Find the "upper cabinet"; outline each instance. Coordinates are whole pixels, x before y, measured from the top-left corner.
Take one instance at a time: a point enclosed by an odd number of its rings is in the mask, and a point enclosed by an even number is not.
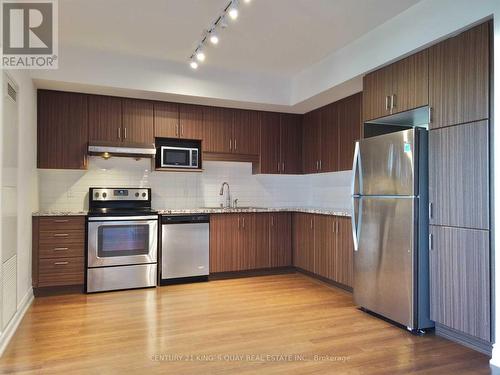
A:
[[[429,100],[432,111],[430,128],[434,129],[442,127],[481,120],[489,118],[489,107],[490,33],[491,23],[487,22],[431,47],[429,51]]]
[[[383,68],[368,74],[363,79],[363,120],[366,121],[405,111],[427,105],[429,102],[429,68],[428,70],[429,60],[428,51],[424,50]]]
[[[256,173],[269,174],[298,174],[302,172],[301,153],[301,147],[302,123],[300,115],[275,113],[271,112],[261,112],[260,161]]]
[[[354,152],[354,146],[356,141],[360,138],[361,132],[361,106],[362,94],[359,93],[333,103],[304,115],[303,124],[303,169],[304,173],[320,173],[351,169]]]
[[[89,131],[89,142],[129,143],[154,144],[153,102],[135,99],[130,99],[93,95],[89,97],[88,115]]]
[[[235,109],[237,110],[233,110],[233,152],[246,155],[258,155],[260,152],[260,112],[256,111]]]
[[[88,121],[87,115],[88,111],[88,96],[83,94],[38,90],[38,123],[37,138],[38,144],[37,151],[38,155],[37,168],[66,169],[86,169],[87,163]]]
[[[175,103],[161,102],[156,102],[153,104],[154,110],[154,137],[172,138],[176,138],[180,137],[179,112],[179,104]]]
[[[186,104],[179,104],[179,137],[184,139],[203,140],[205,135],[204,129],[203,118],[204,115],[203,106]]]

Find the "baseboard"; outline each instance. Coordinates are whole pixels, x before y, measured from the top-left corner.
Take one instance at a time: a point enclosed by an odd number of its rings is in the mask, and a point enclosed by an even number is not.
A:
[[[17,329],[28,308],[29,308],[34,299],[33,290],[34,289],[30,288],[21,301],[21,303],[19,304],[16,312],[5,329],[0,336],[0,357],[2,356],[6,348]]]
[[[491,357],[492,353],[492,344],[489,342],[472,336],[443,325],[436,323],[435,328],[435,332],[437,336],[443,337],[450,340],[465,346],[482,353]]]
[[[318,280],[322,282],[330,285],[344,290],[351,293],[353,292],[353,288],[324,277],[311,272],[295,266],[295,270],[305,275]]]
[[[277,268],[257,269],[251,270],[235,271],[212,273],[209,276],[209,280],[219,280],[239,278],[275,275],[295,273],[295,269],[292,267],[279,267]]]

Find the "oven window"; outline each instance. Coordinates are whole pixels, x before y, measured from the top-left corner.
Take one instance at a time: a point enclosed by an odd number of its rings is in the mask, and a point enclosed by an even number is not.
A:
[[[165,149],[163,151],[163,165],[189,166],[190,162],[190,151],[188,150]]]
[[[118,225],[100,226],[98,229],[98,256],[102,258],[106,257],[125,256],[141,255],[149,253],[149,225],[141,224],[134,225]]]

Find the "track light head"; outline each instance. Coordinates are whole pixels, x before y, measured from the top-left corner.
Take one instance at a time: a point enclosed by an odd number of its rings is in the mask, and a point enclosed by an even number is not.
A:
[[[206,57],[205,54],[202,49],[198,49],[196,53],[196,59],[200,62],[206,61],[205,60]]]
[[[209,34],[209,39],[212,44],[217,45],[219,41],[219,38],[215,30],[211,30]]]
[[[190,67],[195,70],[198,68],[198,63],[196,61],[192,60],[190,62]]]

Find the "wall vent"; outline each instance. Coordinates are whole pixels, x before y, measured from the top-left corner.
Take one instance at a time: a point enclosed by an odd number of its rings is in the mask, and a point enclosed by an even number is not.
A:
[[[12,86],[10,82],[7,82],[7,96],[14,102],[18,101],[17,100],[17,93],[13,85]]]

